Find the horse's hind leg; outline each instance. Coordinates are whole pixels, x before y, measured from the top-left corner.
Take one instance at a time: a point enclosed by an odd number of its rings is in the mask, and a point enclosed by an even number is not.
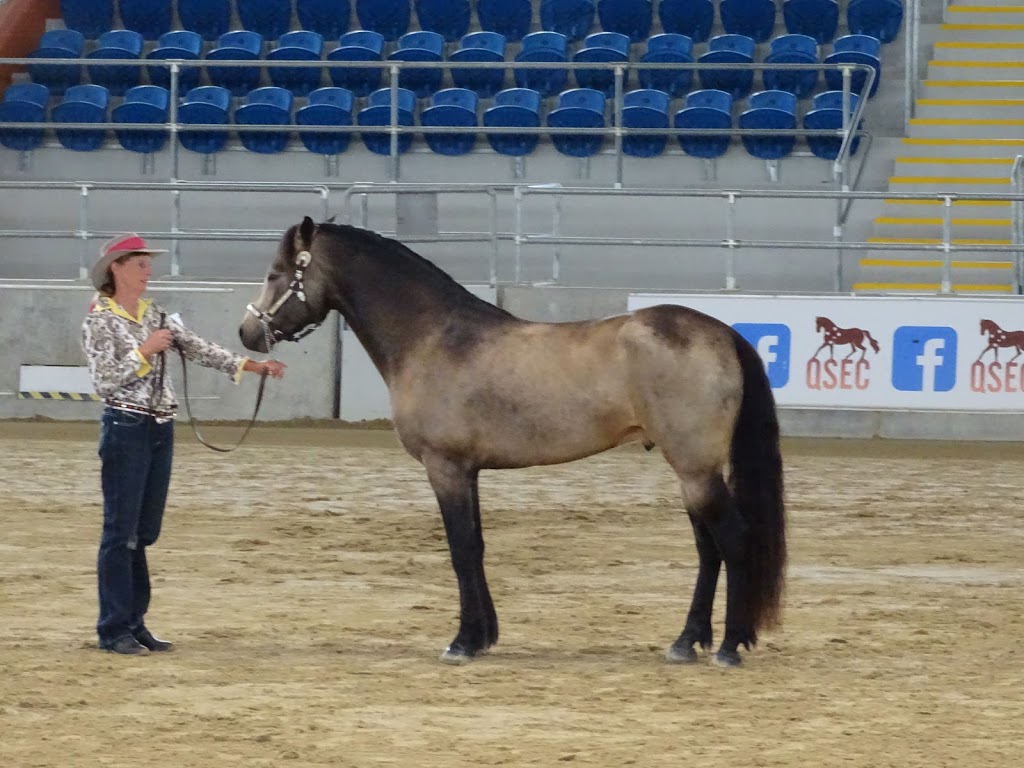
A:
[[[483,567],[484,543],[480,521],[477,469],[466,470],[449,461],[437,459],[425,462],[431,484],[438,499],[460,595],[460,626],[457,635],[440,658],[447,663],[462,663],[484,651],[498,640],[498,625],[496,613],[486,580]]]
[[[689,514],[694,533],[698,552],[699,568],[691,605],[683,631],[666,653],[666,658],[670,661],[680,663],[692,663],[698,659],[693,646],[699,644],[704,651],[710,649],[713,640],[712,619],[712,611],[722,559],[712,535],[706,524],[692,514]]]

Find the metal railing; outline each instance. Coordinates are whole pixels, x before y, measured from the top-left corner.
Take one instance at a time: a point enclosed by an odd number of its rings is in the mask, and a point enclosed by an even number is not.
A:
[[[1011,188],[1015,197],[1011,202],[1011,215],[1012,243],[1016,250],[1017,269],[1015,270],[1017,286],[1024,286],[1024,155],[1016,155],[1011,171]]]
[[[904,17],[903,30],[905,51],[904,70],[904,113],[905,133],[909,134],[911,122],[916,113],[916,96],[920,81],[920,54],[921,0],[906,0],[904,4]],[[947,6],[950,0],[944,0]]]
[[[170,77],[168,122],[163,124],[17,122],[3,123],[4,129],[32,129],[146,131],[166,130],[169,134],[171,159],[170,181],[179,179],[179,143],[176,136],[184,129],[190,132],[307,133],[387,133],[389,137],[390,179],[396,182],[400,176],[399,137],[404,134],[481,134],[549,135],[554,134],[613,136],[616,161],[615,184],[623,185],[623,137],[636,135],[791,136],[799,137],[818,136],[841,138],[841,147],[832,167],[837,178],[848,178],[853,141],[863,117],[868,99],[860,98],[855,109],[851,109],[851,83],[854,72],[864,72],[866,79],[861,93],[870,93],[877,75],[875,69],[868,64],[700,63],[536,62],[443,62],[269,61],[218,60],[211,66],[233,68],[262,68],[370,69],[388,71],[391,94],[389,122],[387,126],[325,126],[210,124],[182,124],[178,117],[181,72],[183,68],[202,69],[212,65],[209,61],[155,60],[141,60],[138,66],[168,68]],[[695,129],[691,128],[643,129],[622,127],[623,98],[627,76],[640,71],[699,71],[830,70],[842,72],[844,125],[838,129]],[[614,75],[611,124],[603,128],[499,127],[405,126],[399,125],[398,94],[401,72],[408,69],[482,69],[511,70],[608,70]],[[86,60],[33,58],[0,58],[0,65],[133,66],[122,59],[90,59]]]

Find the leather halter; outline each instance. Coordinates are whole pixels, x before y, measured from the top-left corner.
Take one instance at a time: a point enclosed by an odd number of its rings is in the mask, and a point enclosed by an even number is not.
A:
[[[274,316],[293,296],[303,303],[307,303],[303,280],[304,273],[311,262],[312,256],[308,250],[302,250],[296,256],[296,266],[294,275],[286,290],[267,311],[262,311],[250,303],[246,306],[247,311],[256,317],[262,327],[268,353],[278,341],[298,341],[314,331],[319,327],[320,323],[312,323],[297,331],[287,335],[279,329],[273,329],[272,324]]]

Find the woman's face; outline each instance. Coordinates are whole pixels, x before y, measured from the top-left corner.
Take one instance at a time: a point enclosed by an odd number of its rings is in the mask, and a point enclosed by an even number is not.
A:
[[[138,254],[128,257],[124,262],[116,262],[111,265],[111,270],[114,280],[116,291],[140,292],[144,291],[152,275],[152,257],[147,254]]]

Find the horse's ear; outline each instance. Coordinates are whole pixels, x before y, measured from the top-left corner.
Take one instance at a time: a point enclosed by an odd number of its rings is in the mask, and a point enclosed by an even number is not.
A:
[[[324,222],[322,223],[332,224],[335,222],[336,216],[337,215],[332,215]]]
[[[299,237],[296,246],[296,251],[308,250],[311,244],[316,225],[312,218],[306,215],[300,225],[298,233]]]

